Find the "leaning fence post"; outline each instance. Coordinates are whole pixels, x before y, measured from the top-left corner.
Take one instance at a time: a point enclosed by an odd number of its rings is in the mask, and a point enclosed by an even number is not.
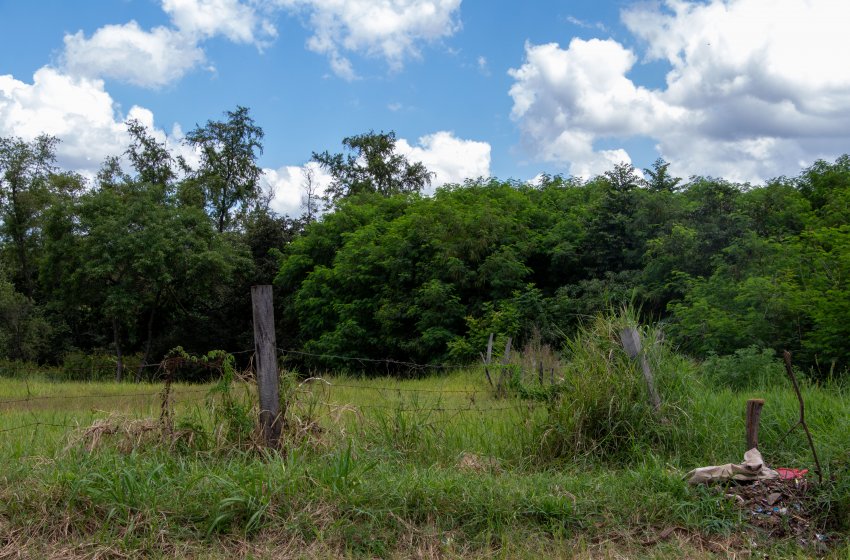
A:
[[[642,352],[642,348],[639,331],[633,327],[629,327],[622,330],[620,334],[621,341],[626,352],[631,359],[639,359],[651,404],[656,413],[659,411],[661,406],[661,401],[655,386],[654,378],[647,359],[645,352]]]
[[[501,396],[505,396],[506,392],[506,386],[509,381],[508,376],[508,368],[511,350],[512,338],[507,336],[506,347],[501,362],[501,371],[499,381],[499,391]]]
[[[481,355],[482,361],[484,364],[484,369],[486,377],[491,387],[493,387],[493,383],[488,368],[491,362],[493,342],[494,340],[494,334],[490,332],[487,348],[486,359],[483,353]]]
[[[255,351],[255,360],[260,410],[259,418],[262,436],[269,447],[277,447],[280,441],[281,429],[281,421],[279,391],[279,374],[277,358],[273,307],[272,286],[268,285],[251,286]]]

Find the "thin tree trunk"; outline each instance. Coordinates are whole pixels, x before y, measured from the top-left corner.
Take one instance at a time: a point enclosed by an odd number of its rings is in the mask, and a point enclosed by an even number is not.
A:
[[[145,344],[145,348],[142,359],[138,367],[135,378],[135,382],[140,383],[144,369],[149,359],[152,342],[153,330],[153,325],[156,311],[161,295],[161,290],[157,295],[154,303],[149,315],[147,327],[147,339]]]
[[[123,375],[123,359],[119,336],[120,335],[119,326],[117,318],[112,319],[113,326],[114,344],[117,358],[116,365],[116,382],[121,382]]]
[[[20,289],[27,297],[33,297],[33,286],[26,251],[26,238],[25,233],[26,229],[23,224],[18,197],[18,189],[14,181],[10,183],[11,189],[12,214],[14,221],[12,229],[12,236],[18,253],[18,257],[23,284]]]
[[[137,369],[135,377],[135,383],[140,383],[144,369],[147,364],[150,354],[152,339],[152,332],[155,313],[155,308],[152,308],[149,315],[147,330],[147,339],[145,344],[145,348],[142,359]]]

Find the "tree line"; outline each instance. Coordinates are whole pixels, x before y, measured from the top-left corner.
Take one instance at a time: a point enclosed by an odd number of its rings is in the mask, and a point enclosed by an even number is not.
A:
[[[578,325],[600,311],[629,302],[648,320],[663,322],[665,332],[685,350],[697,356],[727,354],[742,348],[788,349],[817,376],[840,375],[850,364],[847,318],[850,305],[850,156],[815,163],[795,177],[780,177],[756,186],[710,177],[674,178],[663,159],[641,173],[625,163],[589,180],[546,174],[533,183],[480,178],[438,188],[431,197],[422,194],[434,176],[420,163],[409,161],[395,150],[395,134],[370,132],[343,139],[342,153],[313,153],[313,159],[333,177],[322,198],[317,195],[313,177],[305,177],[304,213],[297,217],[275,215],[260,185],[263,132],[243,106],[193,129],[184,140],[198,157],[194,166],[175,154],[138,121],[127,122],[130,145],[104,163],[96,177],[89,180],[56,166],[57,139],[45,135],[30,141],[0,138],[0,359],[62,364],[73,353],[108,353],[117,379],[142,376],[142,367],[127,373],[124,358],[132,353],[141,364],[154,361],[175,345],[199,352],[215,348],[231,350],[251,348],[250,285],[274,282],[281,345],[313,355],[301,358],[304,367],[342,367],[341,356],[434,363],[475,361],[491,332],[521,343],[534,337],[558,346]]]

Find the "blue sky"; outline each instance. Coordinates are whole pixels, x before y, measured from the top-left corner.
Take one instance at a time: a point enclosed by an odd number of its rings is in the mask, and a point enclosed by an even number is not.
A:
[[[483,174],[528,181],[541,171],[590,176],[625,160],[642,169],[663,155],[679,175],[706,174],[753,182],[793,173],[818,158],[832,158],[850,150],[850,68],[833,63],[850,55],[841,22],[850,20],[846,3],[829,0],[728,0],[647,2],[412,0],[95,0],[0,0],[0,134],[30,137],[42,131],[61,137],[60,163],[90,174],[109,153],[120,152],[125,118],[139,118],[191,159],[180,139],[187,130],[238,105],[248,106],[267,134],[262,162],[268,184],[277,191],[276,209],[297,214],[302,170],[312,151],[339,150],[342,137],[371,130],[395,130],[402,151],[437,171],[437,184]]]

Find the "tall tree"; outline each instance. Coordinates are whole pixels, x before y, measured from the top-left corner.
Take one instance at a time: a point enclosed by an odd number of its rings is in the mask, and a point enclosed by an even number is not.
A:
[[[386,196],[402,193],[419,193],[430,184],[433,174],[420,162],[410,163],[406,157],[396,152],[396,137],[393,131],[387,133],[371,131],[367,133],[344,138],[343,143],[347,153],[313,153],[313,160],[330,173],[333,179],[325,192],[325,200],[328,207],[336,205],[340,199],[363,193],[378,193]]]
[[[259,181],[262,171],[256,162],[258,155],[262,153],[264,132],[254,121],[247,107],[238,106],[235,111],[227,111],[225,121],[209,121],[202,127],[198,126],[186,136],[187,143],[200,151],[201,164],[195,175],[201,183],[205,198],[205,205],[218,231],[222,232],[231,226],[235,220],[234,211],[240,209],[247,212],[249,206],[260,199],[261,192]]]
[[[672,192],[676,190],[682,179],[678,177],[671,176],[668,170],[670,163],[666,162],[662,157],[655,160],[651,169],[645,167],[644,172],[647,178],[646,182],[649,188],[654,191],[663,191]]]
[[[139,182],[155,185],[167,186],[176,178],[175,159],[164,143],[157,140],[149,129],[137,120],[133,119],[126,123],[131,139],[131,143],[125,153],[129,158],[131,163],[137,174],[137,178]]]
[[[308,224],[315,220],[319,210],[319,201],[320,197],[318,185],[315,174],[315,169],[308,165],[303,168],[302,173],[302,202],[301,206],[304,211],[304,222]]]
[[[0,219],[2,219],[2,234],[10,240],[14,247],[17,272],[15,276],[19,289],[27,296],[32,296],[34,292],[34,272],[31,260],[31,246],[38,215],[45,205],[47,196],[47,179],[55,170],[55,148],[58,142],[54,136],[42,135],[30,142],[25,141],[20,138],[0,138]]]

